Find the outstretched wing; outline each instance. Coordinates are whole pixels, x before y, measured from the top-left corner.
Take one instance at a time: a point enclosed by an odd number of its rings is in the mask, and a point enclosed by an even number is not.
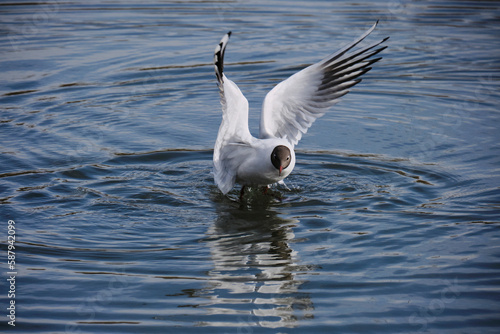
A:
[[[382,58],[372,58],[387,47],[385,46],[378,46],[389,38],[388,37],[379,42],[363,48],[354,49],[354,47],[373,31],[379,21],[377,21],[370,29],[356,40],[342,49],[319,62],[308,67],[293,75],[273,88],[267,95],[264,101],[260,123],[260,138],[278,137],[287,139],[291,144],[296,145],[303,135],[317,118],[321,116],[344,95],[348,93],[349,89],[361,81],[359,77],[371,69],[371,65]]]
[[[248,128],[248,102],[235,83],[228,79],[223,72],[223,65],[225,49],[232,32],[228,32],[222,39],[215,49],[214,58],[214,65],[220,93],[220,99],[222,107],[222,119],[214,149],[214,174],[215,182],[221,191],[225,194],[233,187],[236,180],[236,171],[239,165],[244,158],[235,147],[248,146],[252,137]]]

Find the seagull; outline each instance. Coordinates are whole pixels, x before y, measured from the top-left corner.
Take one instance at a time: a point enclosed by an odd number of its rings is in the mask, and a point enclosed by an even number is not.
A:
[[[261,113],[258,139],[250,134],[248,123],[248,102],[236,84],[227,78],[223,71],[225,50],[232,32],[226,33],[214,50],[214,65],[222,109],[222,120],[214,147],[213,161],[214,181],[224,196],[238,183],[242,185],[240,193],[240,201],[243,197],[246,186],[263,186],[265,193],[269,185],[282,181],[293,171],[296,161],[294,148],[316,119],[322,116],[343,96],[348,93],[350,89],[361,81],[360,77],[371,69],[371,65],[382,59],[374,57],[388,46],[381,46],[389,37],[369,46],[354,48],[374,30],[379,21],[353,42],[320,61],[305,68],[275,86],[265,97]]]

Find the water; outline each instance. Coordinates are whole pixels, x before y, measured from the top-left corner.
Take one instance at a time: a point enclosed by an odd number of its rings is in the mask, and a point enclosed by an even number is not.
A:
[[[6,308],[11,299],[16,301],[16,333],[370,333],[497,333],[500,326],[499,232],[500,220],[500,126],[499,101],[500,9],[497,2],[384,2],[185,1],[145,2],[14,2],[0,4],[0,66],[2,81],[0,88],[0,182],[2,258],[1,329],[9,328]],[[226,55],[226,74],[240,86],[250,102],[252,132],[257,129],[261,100],[276,83],[354,39],[378,19],[381,23],[369,41],[391,36],[384,57],[355,89],[310,129],[297,148],[298,164],[285,186],[273,187],[271,197],[252,191],[244,203],[239,203],[237,187],[225,198],[214,185],[211,170],[212,150],[221,117],[212,63],[213,48],[227,30],[234,31]],[[8,298],[7,235],[8,220],[15,220],[16,299]]]

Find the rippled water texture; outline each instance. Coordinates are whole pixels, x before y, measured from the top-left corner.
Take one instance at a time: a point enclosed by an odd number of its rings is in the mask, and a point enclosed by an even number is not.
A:
[[[13,1],[0,3],[0,195],[2,255],[0,294],[1,329],[21,333],[297,333],[498,333],[500,326],[499,214],[500,210],[500,84],[500,10],[498,2],[408,1],[166,1],[162,2],[82,1],[52,1],[42,2]],[[212,150],[221,118],[212,60],[212,50],[226,31],[234,31],[226,53],[226,74],[239,85],[251,104],[250,126],[256,132],[262,98],[275,84],[354,39],[379,19],[380,23],[370,41],[390,36],[383,58],[347,96],[312,127],[297,148],[297,165],[284,186],[274,186],[266,197],[256,188],[240,203],[238,187],[224,197],[214,185],[211,169]],[[16,329],[7,324],[8,289],[8,219],[16,221]]]

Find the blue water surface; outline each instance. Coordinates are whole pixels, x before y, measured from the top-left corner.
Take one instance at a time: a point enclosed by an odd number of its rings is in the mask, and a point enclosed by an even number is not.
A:
[[[136,1],[13,1],[0,3],[0,231],[2,264],[0,289],[1,329],[19,333],[499,333],[500,322],[500,4],[493,1]],[[214,48],[227,30],[233,32],[226,54],[225,74],[237,83],[250,102],[250,130],[256,134],[262,100],[274,85],[355,39],[379,19],[379,25],[369,38],[369,43],[390,36],[383,58],[347,96],[309,130],[297,147],[297,166],[284,185],[273,186],[268,197],[254,190],[240,203],[238,187],[224,197],[213,183],[212,152],[222,115],[212,62]],[[15,223],[15,298],[8,297],[10,271],[8,264],[8,220]],[[15,328],[8,324],[8,304],[15,300]]]

